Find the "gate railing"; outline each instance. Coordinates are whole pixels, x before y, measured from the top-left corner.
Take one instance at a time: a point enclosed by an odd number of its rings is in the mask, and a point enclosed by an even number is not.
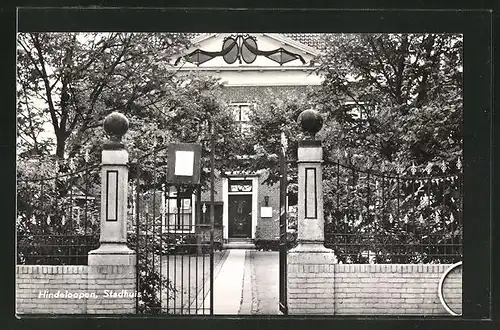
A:
[[[29,178],[22,177],[17,179],[17,222],[16,226],[17,264],[76,265],[86,265],[88,252],[99,247],[100,201],[99,180],[98,166],[88,166],[75,172],[57,172],[61,169],[57,163],[54,167],[58,174],[50,177],[37,177],[36,166],[33,164],[33,170]]]
[[[148,314],[163,313],[181,315],[213,315],[213,292],[212,288],[213,280],[214,258],[221,258],[220,254],[214,257],[214,249],[222,244],[222,228],[214,228],[211,223],[201,223],[203,211],[201,203],[201,185],[172,185],[167,182],[166,146],[158,148],[134,162],[130,168],[129,177],[130,190],[129,199],[129,246],[137,252],[137,286],[136,307],[137,313]]]
[[[399,173],[383,173],[359,169],[332,161],[325,161],[323,166],[325,213],[325,246],[334,249],[340,261],[346,263],[453,263],[462,260],[462,233],[463,229],[462,212],[463,189],[462,184],[463,175],[460,170],[453,174],[410,176]]]

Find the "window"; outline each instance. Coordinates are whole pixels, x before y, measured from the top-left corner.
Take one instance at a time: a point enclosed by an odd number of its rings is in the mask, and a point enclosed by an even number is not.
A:
[[[168,192],[168,196],[165,197],[164,206],[165,214],[163,224],[165,231],[194,231],[193,220],[193,201],[194,197],[191,195],[178,195],[174,187],[171,187]]]
[[[356,120],[361,119],[366,119],[366,114],[363,113],[362,108],[357,107],[359,105],[363,106],[366,103],[361,101],[357,103],[353,101],[347,101],[344,104],[346,107],[351,109],[346,113],[352,116],[352,119]]]
[[[248,132],[248,131],[250,127],[250,121],[249,116],[251,109],[252,105],[248,103],[235,103],[231,105],[233,109],[233,115],[234,119],[240,126],[241,131],[244,133]]]
[[[222,227],[223,207],[223,203],[221,202],[214,202],[214,228],[218,228]],[[202,201],[201,204],[201,214],[200,223],[209,225],[210,221],[211,207],[210,208],[211,202],[209,201]],[[205,212],[203,212],[203,205],[205,205]]]
[[[229,180],[229,192],[252,192],[252,180]]]

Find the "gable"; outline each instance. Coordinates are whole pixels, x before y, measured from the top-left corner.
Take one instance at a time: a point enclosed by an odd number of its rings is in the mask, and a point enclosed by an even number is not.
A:
[[[216,57],[198,66],[200,68],[235,68],[239,67],[244,68],[252,67],[256,68],[263,67],[307,67],[312,59],[321,53],[314,48],[291,39],[282,34],[266,33],[255,33],[249,34],[241,33],[240,35],[249,35],[256,38],[257,49],[261,51],[269,51],[281,48],[292,53],[300,55],[305,61],[305,65],[300,59],[295,59],[282,65],[264,56],[258,56],[253,63],[248,64],[243,61],[237,61],[231,64],[226,63],[221,56]],[[220,52],[225,38],[231,36],[235,36],[235,33],[210,33],[198,35],[192,39],[193,46],[178,57],[186,55],[198,49],[211,52]],[[183,66],[187,68],[192,67],[198,67],[194,64],[183,60]]]

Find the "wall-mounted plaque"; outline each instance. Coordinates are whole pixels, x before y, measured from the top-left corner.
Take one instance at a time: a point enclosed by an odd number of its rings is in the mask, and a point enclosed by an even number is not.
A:
[[[272,207],[261,207],[261,217],[264,218],[271,218],[272,216]]]

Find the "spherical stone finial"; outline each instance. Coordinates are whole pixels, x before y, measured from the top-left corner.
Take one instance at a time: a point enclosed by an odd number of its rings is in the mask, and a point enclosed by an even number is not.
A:
[[[300,126],[305,132],[309,138],[314,139],[316,133],[322,128],[323,124],[323,118],[317,110],[311,109],[302,111],[298,117],[298,122]]]
[[[115,142],[120,142],[123,135],[128,131],[129,125],[129,121],[124,115],[120,113],[115,111],[108,115],[104,120],[103,127],[106,132],[110,137],[111,140]]]

